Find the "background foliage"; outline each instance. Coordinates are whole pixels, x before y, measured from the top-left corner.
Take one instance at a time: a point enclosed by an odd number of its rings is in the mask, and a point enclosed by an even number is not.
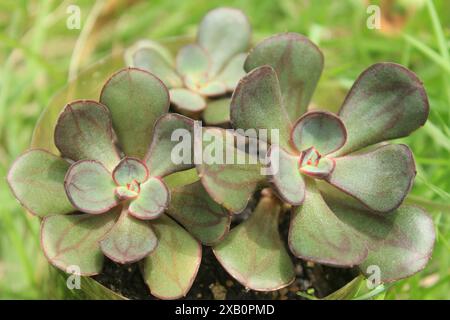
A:
[[[13,197],[5,182],[5,176],[12,161],[27,148],[37,117],[49,102],[53,94],[80,70],[102,57],[121,50],[141,38],[159,39],[179,35],[194,35],[196,25],[208,10],[223,5],[241,8],[250,18],[256,41],[278,32],[293,31],[305,34],[321,47],[325,55],[325,70],[313,99],[315,105],[335,111],[339,108],[347,91],[360,72],[375,62],[390,61],[401,63],[416,72],[423,81],[428,92],[431,108],[430,118],[425,127],[410,137],[400,140],[410,145],[416,156],[418,173],[412,195],[406,200],[427,208],[435,222],[438,236],[432,260],[423,271],[411,278],[403,280],[390,287],[384,297],[391,299],[450,299],[450,52],[450,2],[446,0],[381,0],[377,1],[361,0],[332,1],[320,0],[255,0],[239,1],[199,0],[169,1],[165,0],[143,1],[132,0],[62,1],[0,0],[0,298],[27,299],[47,299],[64,298],[64,286],[55,286],[52,278],[60,276],[50,271],[39,247],[39,221],[25,214]],[[366,28],[368,4],[381,4],[383,18],[381,31]],[[81,7],[81,30],[70,30],[66,27],[67,9],[72,3]]]

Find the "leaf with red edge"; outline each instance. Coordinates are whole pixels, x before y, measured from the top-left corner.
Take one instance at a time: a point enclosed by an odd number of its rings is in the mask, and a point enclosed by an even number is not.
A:
[[[193,167],[193,132],[194,120],[178,114],[170,113],[162,116],[158,119],[155,125],[152,142],[145,158],[146,165],[150,172],[151,176],[156,177],[162,177],[175,172],[191,168]],[[178,145],[184,145],[188,146],[187,150],[182,147],[179,151],[177,148]],[[184,139],[190,139],[189,143],[184,143]],[[172,153],[181,159],[174,159]]]
[[[401,204],[411,188],[416,173],[414,160],[410,149],[405,145],[384,145],[374,150],[361,154],[350,155],[333,159],[335,162],[335,167],[331,174],[327,177],[327,181],[332,185],[357,199],[370,209],[379,212],[388,212],[394,210]]]
[[[345,127],[341,120],[335,115],[329,112],[319,111],[313,111],[307,113],[297,120],[293,128],[291,134],[291,140],[296,149],[300,152],[313,147],[322,155],[326,155],[341,148],[345,144],[347,133]]]
[[[428,118],[429,108],[427,96],[422,83],[413,72],[400,65],[392,63],[377,63],[365,70],[354,83],[341,108],[339,115],[348,130],[348,137],[346,145],[335,154],[343,155],[376,143],[392,139],[406,136],[424,124]]]
[[[66,175],[64,184],[67,195],[71,203],[80,211],[93,214],[99,214],[109,210],[118,204],[115,194],[116,185],[113,180],[110,172],[100,162],[93,160],[82,160],[73,164],[68,171]]]
[[[323,67],[323,55],[319,48],[307,38],[302,35],[295,33],[282,33],[266,39],[259,43],[255,47],[250,53],[245,63],[244,68],[247,72],[264,65],[271,66],[275,71],[279,80],[283,104],[289,117],[290,121],[294,122],[306,111],[321,74]]]
[[[55,129],[55,144],[63,156],[75,161],[84,160],[96,160],[102,162],[111,171],[120,160],[119,154],[114,145],[111,118],[110,113],[106,107],[98,102],[87,100],[77,100],[66,105],[59,117]]]
[[[289,246],[293,254],[299,258],[333,266],[350,267],[360,264],[367,257],[367,250],[365,246],[353,232],[351,228],[342,222],[328,206],[317,188],[315,181],[310,178],[305,178],[306,186],[306,192],[304,201],[301,206],[292,208],[291,224],[289,230]]]
[[[112,175],[114,180],[118,185],[125,186],[135,181],[142,183],[146,181],[149,175],[148,169],[143,162],[136,158],[128,157],[124,157],[120,162],[113,171]]]
[[[144,280],[149,287],[152,295],[162,299],[177,299],[186,296],[191,287],[196,276],[201,262],[202,250],[200,243],[196,240],[185,230],[170,218],[164,215],[152,222],[152,226],[155,231],[159,242],[156,248],[143,262],[143,274]]]
[[[168,208],[167,213],[185,227],[190,233],[204,244],[210,245],[219,241],[226,235],[230,227],[231,217],[227,211],[215,202],[208,194],[202,185],[200,181],[190,184],[176,187],[171,189],[171,200]]]
[[[140,69],[131,68],[121,70],[113,75],[104,85],[100,97],[100,101],[108,107],[111,113],[112,117],[113,126],[118,138],[121,147],[126,155],[139,158],[143,158],[150,144],[154,125],[157,119],[169,110],[169,94],[167,88],[160,80],[150,73]]]
[[[155,219],[159,217],[164,211],[167,207],[170,199],[170,194],[168,189],[164,182],[160,178],[150,177],[146,182],[140,185],[140,191],[139,195],[136,199],[131,202],[129,209],[129,213],[133,216],[139,219],[146,220]]]
[[[230,231],[226,238],[214,247],[214,253],[221,264],[229,274],[247,288],[260,291],[268,291],[277,290],[290,284],[295,278],[294,267],[290,257],[281,239],[278,229],[278,224],[281,205],[277,200],[269,197],[263,197],[254,211],[249,218]]]
[[[109,212],[101,215],[82,214],[49,216],[44,218],[41,227],[41,245],[45,255],[51,264],[68,273],[68,268],[72,266],[78,267],[81,275],[85,276],[89,276],[97,274],[101,272],[104,258],[98,242],[104,237],[113,226],[120,212],[117,207]]]
[[[99,243],[102,251],[107,257],[116,262],[123,264],[136,262],[144,258],[156,248],[158,241],[155,234],[152,229],[149,222],[136,219],[128,214],[128,208],[124,207],[118,220],[114,226]]]
[[[76,211],[66,196],[64,186],[64,177],[69,167],[69,163],[62,159],[44,150],[36,149],[31,149],[19,157],[10,168],[7,178],[8,183],[14,195],[25,208],[32,213],[42,217],[57,214],[64,214]]]

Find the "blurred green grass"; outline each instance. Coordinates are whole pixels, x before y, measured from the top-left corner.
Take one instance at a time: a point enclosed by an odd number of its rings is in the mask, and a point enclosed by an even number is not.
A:
[[[321,47],[325,55],[325,70],[313,100],[316,105],[332,110],[337,110],[350,86],[361,71],[375,62],[391,61],[403,64],[418,74],[427,89],[431,107],[430,117],[425,127],[410,137],[400,140],[411,146],[416,156],[418,175],[409,201],[427,208],[435,222],[438,236],[432,260],[422,272],[391,287],[385,297],[389,299],[450,299],[450,57],[450,2],[446,0],[397,0],[389,11],[395,15],[406,16],[405,20],[390,19],[393,25],[400,24],[398,32],[389,31],[389,19],[382,24],[383,31],[367,29],[366,24],[368,3],[379,4],[380,1],[349,0],[345,1],[305,0],[272,0],[224,1],[213,0],[157,1],[110,0],[96,1],[51,1],[1,0],[0,5],[0,299],[48,299],[65,298],[64,287],[54,285],[57,275],[50,271],[40,252],[38,237],[39,225],[37,219],[27,216],[12,196],[5,182],[5,176],[12,161],[27,148],[37,117],[49,102],[53,94],[67,83],[68,78],[91,63],[142,38],[161,39],[165,37],[195,33],[195,25],[208,10],[223,5],[241,8],[250,18],[256,41],[277,32],[294,31],[307,35]],[[70,30],[66,27],[67,7],[73,3],[81,7],[82,30]]]

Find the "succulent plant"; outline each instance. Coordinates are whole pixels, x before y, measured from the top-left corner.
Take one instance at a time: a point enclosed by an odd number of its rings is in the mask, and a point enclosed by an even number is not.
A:
[[[265,187],[258,205],[250,217],[229,232],[223,241],[213,247],[215,255],[227,271],[246,287],[256,290],[276,290],[294,281],[295,274],[290,256],[281,240],[278,229],[279,217],[286,205],[292,208],[288,239],[289,249],[296,257],[323,264],[341,267],[358,266],[366,276],[378,268],[380,282],[388,282],[407,277],[423,269],[431,255],[435,236],[432,221],[422,209],[402,203],[412,186],[416,171],[412,152],[406,145],[385,143],[385,141],[407,136],[425,123],[429,112],[428,100],[422,84],[415,74],[400,65],[392,63],[378,63],[365,70],[356,81],[347,96],[338,114],[322,111],[308,111],[308,106],[323,68],[323,56],[319,49],[306,37],[293,33],[284,33],[264,40],[253,49],[245,60],[244,68],[248,73],[239,83],[233,95],[231,105],[231,124],[236,129],[277,129],[279,134],[278,142],[269,136],[258,138],[268,145],[268,157],[271,163],[271,175],[266,177],[259,172],[265,163],[225,165],[210,163],[197,164],[197,168],[204,186],[214,200],[234,213],[243,211],[256,190]],[[209,129],[209,134],[226,135],[231,133],[218,129]],[[236,149],[234,142],[224,145],[224,149]]]
[[[200,24],[197,35],[196,43],[186,45],[178,52],[175,61],[167,50],[154,43],[142,40],[127,52],[127,61],[130,65],[150,71],[161,79],[169,89],[170,100],[176,111],[188,116],[197,118],[203,111],[203,118],[206,123],[213,125],[227,123],[229,119],[229,104],[230,100],[228,94],[232,92],[240,78],[244,76],[243,64],[250,41],[251,29],[247,18],[240,10],[229,8],[217,8],[206,14]]]
[[[82,276],[91,276],[101,272],[105,255],[117,263],[124,264],[140,261],[143,277],[153,295],[162,298],[177,298],[185,295],[190,288],[198,270],[201,258],[201,242],[211,244],[220,240],[229,229],[230,219],[228,212],[214,202],[205,191],[200,182],[167,185],[172,173],[192,168],[192,160],[178,164],[170,161],[171,152],[177,142],[171,140],[171,134],[176,129],[193,130],[193,120],[178,114],[169,113],[169,92],[160,80],[148,72],[139,69],[129,68],[115,73],[104,85],[98,102],[89,100],[78,100],[67,104],[58,119],[55,129],[55,144],[61,156],[39,149],[31,149],[16,160],[8,175],[8,182],[15,196],[28,211],[42,218],[41,235],[41,245],[46,256],[53,265],[65,271],[73,265]]]

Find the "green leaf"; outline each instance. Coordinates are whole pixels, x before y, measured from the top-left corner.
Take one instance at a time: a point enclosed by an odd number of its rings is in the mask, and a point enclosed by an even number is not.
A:
[[[212,100],[208,101],[207,106],[203,113],[203,118],[204,122],[208,125],[219,125],[227,123],[230,121],[230,98],[220,98],[222,99]]]
[[[66,195],[64,187],[64,178],[69,166],[67,162],[60,158],[44,150],[36,149],[31,149],[26,152],[17,159],[10,168],[7,178],[8,183],[15,197],[27,210],[36,215],[42,217],[49,215],[69,213],[75,211]]]
[[[247,220],[231,230],[225,239],[213,248],[217,258],[221,264],[229,274],[247,288],[260,291],[268,291],[277,290],[290,284],[295,278],[294,267],[287,251],[280,237],[278,229],[278,223],[281,205],[276,199],[268,197],[263,197],[260,201],[257,207]]]
[[[138,186],[137,190],[132,190],[127,187],[121,186],[117,186],[119,187],[115,188],[114,192],[119,201],[134,199],[138,197],[139,193],[139,188]]]
[[[144,258],[156,248],[158,241],[148,221],[139,220],[133,217],[128,214],[128,208],[124,207],[118,220],[114,226],[100,242],[100,247],[102,251],[107,257],[116,262],[123,264],[136,262]]]
[[[181,115],[173,113],[169,113],[162,116],[158,119],[155,125],[152,142],[145,158],[146,165],[150,172],[151,176],[156,177],[163,177],[175,172],[188,169],[193,167],[193,132],[194,120]],[[189,139],[189,141],[184,143],[184,139]],[[180,145],[180,149],[176,148]],[[180,135],[175,134],[178,132]]]
[[[182,88],[170,89],[170,98],[171,102],[175,107],[178,111],[190,114],[191,113],[196,113],[201,111],[206,108],[206,101],[202,96],[195,92],[187,89]]]
[[[234,56],[239,53],[246,51],[250,43],[251,31],[250,25],[248,19],[241,11],[230,8],[218,8],[207,13],[201,22],[199,28],[197,38],[199,45],[205,49],[210,55],[212,63],[210,71],[211,76],[217,74],[228,61]]]
[[[303,202],[305,194],[305,183],[299,169],[299,163],[300,157],[286,152],[277,145],[272,145],[269,152],[269,156],[272,170],[271,181],[278,195],[285,201],[292,205],[299,205]]]
[[[150,143],[155,122],[157,118],[168,111],[169,107],[169,95],[167,89],[163,83],[153,75],[143,70],[131,68],[126,68],[116,73],[107,81],[102,90],[100,97],[100,101],[106,105],[111,112],[114,129],[118,137],[121,146],[126,155],[136,157],[142,159],[146,152]]]
[[[231,103],[231,111],[230,115],[232,124],[235,129],[268,129],[268,142],[271,142],[271,130],[275,130],[279,131],[279,142],[280,146],[287,150],[291,149],[289,142],[292,125],[287,112],[282,103],[279,85],[276,73],[270,66],[262,66],[252,71],[243,78],[239,83],[233,95]]]
[[[384,145],[374,150],[362,154],[358,154],[335,158],[335,167],[332,173],[327,177],[327,181],[332,185],[355,198],[364,204],[369,209],[380,212],[388,212],[397,208],[401,204],[411,188],[416,172],[413,156],[410,149],[405,145]]]
[[[308,164],[307,160],[306,163],[302,162],[302,164],[299,169],[301,173],[305,174],[317,179],[324,179],[328,177],[334,169],[335,165],[335,163],[334,159],[332,159],[325,157],[323,157],[319,159],[318,158],[317,163],[313,164]]]
[[[316,186],[315,181],[310,178],[305,178],[306,186],[306,192],[304,201],[301,207],[293,207],[291,223],[289,230],[289,245],[291,250],[294,255],[302,259],[309,260],[319,263],[333,266],[350,267],[360,264],[367,257],[367,250],[365,246],[352,231],[352,229],[342,222],[329,207],[322,197]]]
[[[380,216],[367,211],[350,208],[334,202],[329,202],[330,206],[338,218],[352,228],[359,240],[367,246],[369,253],[367,257],[360,266],[361,271],[368,275],[373,273],[368,266],[377,266],[380,271],[380,278],[381,282],[389,282],[401,279],[410,276],[424,268],[430,258],[435,240],[435,233],[432,219],[422,210],[413,206],[402,206],[388,215]]]
[[[283,104],[287,114],[292,122],[296,121],[307,109],[323,68],[323,55],[318,47],[307,38],[299,34],[293,33],[283,33],[271,37],[259,43],[250,53],[245,63],[244,68],[248,72],[255,68],[265,65],[271,66],[275,71],[278,77],[280,85]]]
[[[210,59],[207,52],[203,48],[198,45],[194,44],[189,44],[181,49],[178,53],[176,60],[177,69],[178,73],[182,75],[199,76],[203,76],[207,75],[208,70],[210,66]]]
[[[363,284],[365,280],[363,276],[361,275],[360,275],[356,277],[351,281],[344,286],[322,299],[325,300],[349,300],[355,297]]]
[[[169,202],[170,196],[169,191],[167,187],[164,182],[160,179],[155,177],[151,177],[144,183],[140,185],[140,192],[138,198],[132,201],[129,208],[129,213],[133,216],[139,219],[146,220],[155,219],[159,217],[164,211],[167,207]]]
[[[59,117],[55,129],[55,144],[63,156],[74,161],[85,160],[97,160],[101,162],[111,171],[120,160],[119,154],[113,142],[113,134],[110,113],[106,107],[98,102],[87,100],[78,100],[66,105]]]
[[[100,162],[93,160],[82,160],[73,164],[68,171],[65,177],[65,190],[70,201],[74,207],[83,212],[94,214],[99,214],[108,211],[118,204],[115,194],[115,190],[116,186],[110,172]]]
[[[182,225],[196,238],[204,244],[209,245],[213,244],[221,240],[229,230],[230,226],[231,218],[227,211],[215,202],[210,197],[199,180],[191,184],[181,186],[171,189],[171,200],[167,212],[168,214]]]
[[[335,115],[329,112],[321,111],[313,111],[307,113],[297,120],[293,128],[291,135],[291,140],[293,144],[300,152],[313,147],[322,155],[326,155],[335,151],[342,147],[345,143],[347,134],[345,127],[341,120]]]
[[[149,171],[143,162],[136,158],[128,157],[124,157],[120,162],[113,171],[112,174],[114,180],[117,184],[121,186],[125,186],[133,182],[134,180],[139,183],[142,183],[146,181],[149,175]]]
[[[132,54],[132,66],[149,71],[157,77],[169,88],[174,88],[182,86],[182,80],[176,72],[175,67],[168,62],[161,54],[159,51],[154,48],[143,45],[135,49],[135,50]]]
[[[157,248],[144,260],[143,274],[144,280],[150,288],[151,294],[161,299],[177,299],[186,296],[196,276],[201,260],[202,249],[200,243],[194,239],[191,235],[170,218],[164,215],[151,224],[159,240]]]
[[[233,91],[237,85],[240,79],[244,77],[246,73],[243,67],[247,54],[245,53],[241,53],[234,56],[228,63],[224,68],[220,74],[218,75],[217,80],[225,84],[227,91]]]
[[[41,228],[41,245],[47,258],[51,264],[68,273],[68,267],[78,267],[82,276],[89,276],[97,274],[101,272],[104,258],[98,243],[113,226],[120,211],[114,208],[112,211],[101,215],[80,214],[70,215],[59,215],[44,217]]]
[[[414,73],[402,66],[392,63],[378,63],[365,70],[354,83],[341,108],[339,115],[347,128],[348,136],[346,145],[336,153],[340,156],[370,145],[387,140],[406,136],[424,124],[429,114],[429,107],[426,92],[421,82]]]
[[[239,213],[243,211],[252,195],[265,179],[261,172],[261,165],[254,155],[249,155],[239,149],[235,148],[234,143],[235,136],[231,132],[218,128],[209,128],[203,130],[203,159],[202,163],[197,165],[197,169],[203,185],[211,197],[219,204],[234,213]],[[246,158],[245,164],[237,164],[237,160],[227,164],[227,160],[226,155],[232,155],[235,159],[242,158]],[[208,150],[214,150],[210,153],[218,155],[217,163],[204,154],[209,155]]]
[[[196,91],[200,94],[207,97],[215,97],[223,95],[226,93],[227,89],[226,85],[223,82],[219,81],[213,80],[205,83],[200,83],[200,85]]]

